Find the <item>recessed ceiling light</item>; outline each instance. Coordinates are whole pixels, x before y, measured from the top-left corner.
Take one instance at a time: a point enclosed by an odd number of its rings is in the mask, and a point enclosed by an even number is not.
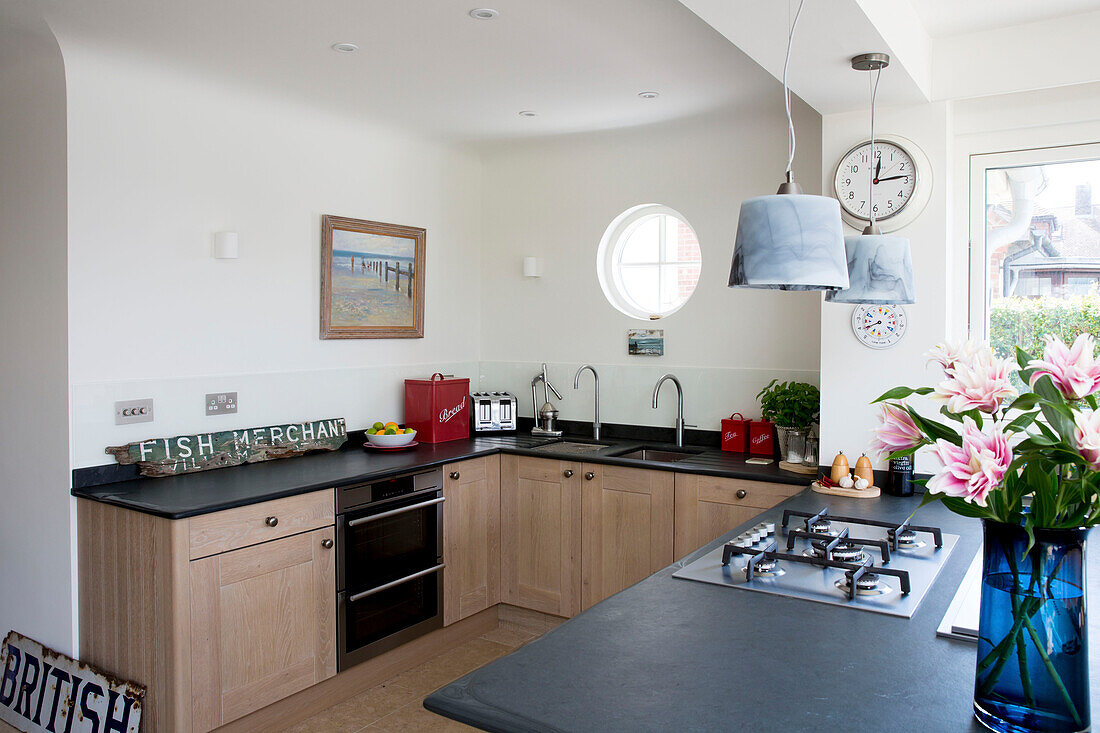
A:
[[[659,97],[659,92],[653,91],[645,91],[638,93],[638,97],[645,99],[654,99]]]
[[[517,113],[522,117],[535,117],[539,114],[537,112],[529,110],[524,110]]]
[[[476,8],[469,11],[469,14],[472,18],[480,20],[490,20],[495,18],[500,14],[497,10],[489,8]]]
[[[348,42],[339,42],[341,43],[336,43],[331,46],[331,49],[339,53],[353,53],[360,49],[356,44]]]

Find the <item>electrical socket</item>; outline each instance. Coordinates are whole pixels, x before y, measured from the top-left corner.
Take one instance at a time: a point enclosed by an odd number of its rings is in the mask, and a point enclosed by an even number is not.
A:
[[[149,422],[153,422],[153,398],[115,402],[114,410],[115,414],[115,424],[120,425]]]
[[[205,401],[206,416],[237,413],[238,409],[238,397],[237,392],[212,393],[206,394]]]

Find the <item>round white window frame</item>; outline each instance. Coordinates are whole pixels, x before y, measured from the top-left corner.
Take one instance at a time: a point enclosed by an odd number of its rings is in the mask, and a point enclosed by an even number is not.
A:
[[[630,233],[639,221],[650,216],[665,214],[674,217],[687,225],[698,238],[697,232],[684,215],[668,206],[650,203],[635,206],[623,212],[613,220],[605,231],[597,250],[596,265],[598,279],[602,290],[609,303],[620,312],[630,317],[647,322],[665,318],[677,312],[688,303],[698,287],[698,281],[690,294],[676,307],[664,313],[651,313],[638,308],[627,295],[621,283],[620,274],[615,266],[618,253]],[[700,275],[702,267],[702,255],[700,246]]]

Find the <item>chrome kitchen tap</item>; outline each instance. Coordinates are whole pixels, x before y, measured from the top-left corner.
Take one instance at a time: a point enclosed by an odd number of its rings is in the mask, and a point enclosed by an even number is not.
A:
[[[536,425],[532,430],[532,435],[546,437],[562,437],[563,431],[555,429],[554,423],[558,416],[559,412],[550,401],[549,395],[551,391],[560,400],[564,399],[558,391],[549,381],[547,377],[547,363],[542,363],[541,371],[531,381],[532,403]],[[544,403],[541,408],[537,408],[537,386],[540,380],[544,387]]]
[[[578,368],[575,374],[574,383],[574,389],[579,389],[579,379],[583,371],[587,369],[593,374],[594,382],[594,410],[593,433],[593,440],[600,440],[600,413],[599,408],[600,402],[599,381],[599,377],[595,369],[590,364],[585,364]]]
[[[683,392],[681,383],[673,374],[667,373],[658,380],[654,388],[652,400],[652,406],[655,410],[658,406],[658,393],[663,383],[667,380],[671,380],[674,384],[677,390],[677,412],[676,427],[676,447],[683,447],[683,434],[685,425],[683,414]]]

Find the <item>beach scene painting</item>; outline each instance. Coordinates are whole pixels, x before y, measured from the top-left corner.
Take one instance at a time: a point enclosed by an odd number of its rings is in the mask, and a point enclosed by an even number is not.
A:
[[[629,355],[650,356],[662,356],[664,352],[664,344],[663,329],[629,329],[627,343]]]
[[[415,338],[423,336],[425,229],[326,215],[322,219],[321,335],[322,339],[360,338]]]

